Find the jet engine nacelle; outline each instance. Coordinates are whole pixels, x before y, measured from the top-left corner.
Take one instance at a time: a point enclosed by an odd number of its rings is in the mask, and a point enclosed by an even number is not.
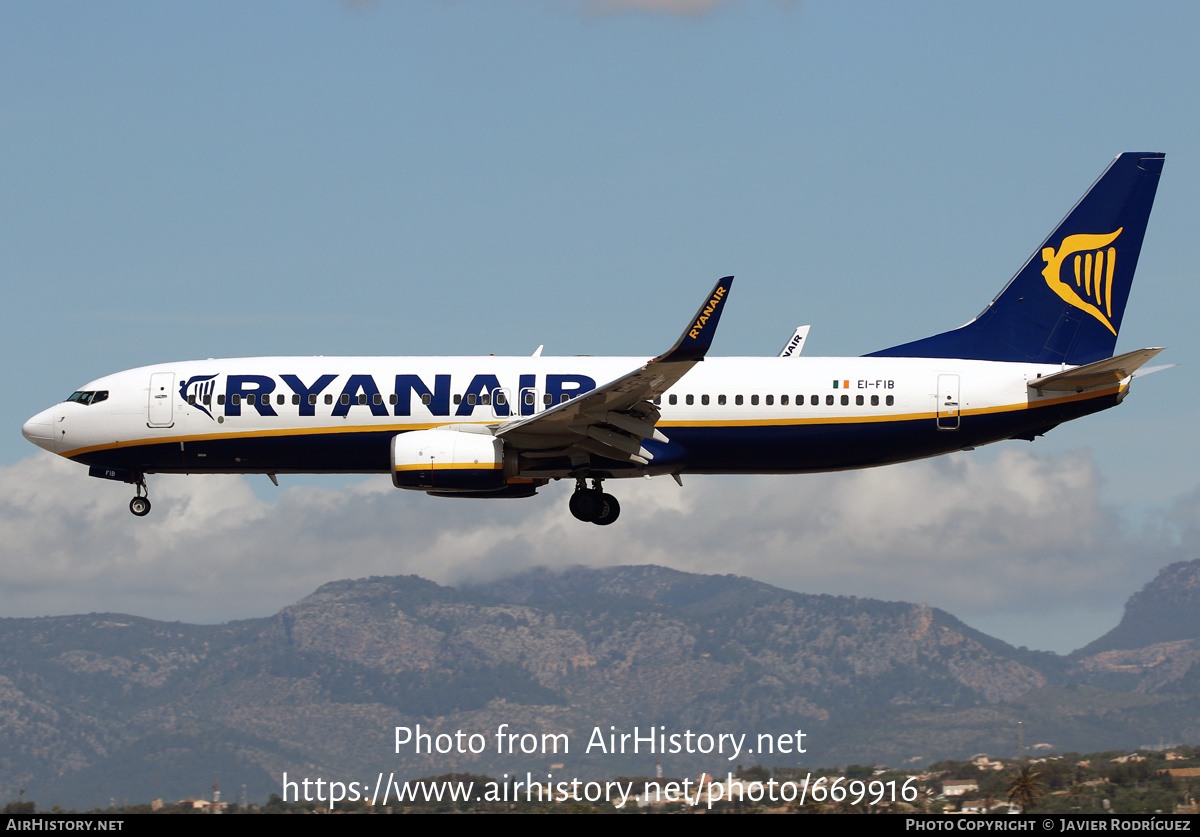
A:
[[[485,429],[468,425],[461,427],[451,426],[429,430],[407,432],[394,437],[391,446],[392,483],[398,488],[445,493],[501,491],[507,487],[507,478],[515,476],[516,454],[511,455],[510,467],[506,470],[504,443]]]

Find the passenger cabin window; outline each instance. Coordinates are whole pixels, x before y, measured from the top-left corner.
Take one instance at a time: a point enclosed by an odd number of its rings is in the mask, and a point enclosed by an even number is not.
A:
[[[374,393],[372,397],[372,403],[377,406],[382,405],[383,400],[381,393]]]
[[[780,404],[783,406],[787,406],[789,403],[789,395],[780,395]]]
[[[476,394],[472,393],[468,393],[466,398],[467,404],[472,406],[477,403],[477,399]]]
[[[246,404],[253,406],[256,402],[256,397],[254,393],[251,393],[246,395]],[[234,398],[239,397],[235,394]]]
[[[535,402],[535,395],[533,391],[527,391],[524,395],[524,404],[527,406],[533,406]]]
[[[300,405],[300,398],[299,394],[293,394],[291,399],[293,405]],[[310,399],[312,396],[310,393]]]
[[[217,404],[222,407],[225,403],[225,395],[220,393],[217,397]]]
[[[676,405],[678,401],[677,395],[671,394],[668,399],[670,405]]]
[[[187,403],[193,407],[196,403],[196,398],[195,394],[189,394],[187,399]]]
[[[856,406],[864,406],[864,396],[860,395],[856,395]]]
[[[707,406],[710,402],[710,396],[704,393],[701,397],[701,404]]]
[[[286,400],[284,394],[281,393],[277,395],[277,405],[284,405]],[[298,397],[296,400],[298,401]]]
[[[308,396],[308,401],[309,405],[316,405],[317,401],[317,393],[310,393]]]
[[[349,404],[349,398],[350,398],[348,393],[342,393],[339,398],[341,405],[345,406]]]
[[[694,404],[694,397],[691,393],[685,396],[685,403],[690,406]]]
[[[894,406],[894,398],[891,394],[886,397],[886,406]]]
[[[239,405],[241,402],[241,398],[240,393],[235,393],[230,396],[230,401],[232,405]]]
[[[744,398],[742,394],[735,395],[735,406],[742,406],[744,402]]]
[[[834,405],[835,401],[835,397],[831,394],[826,396],[826,406],[830,406]]]
[[[324,399],[326,405],[332,405],[333,401],[333,395],[327,393]]]
[[[431,403],[432,397],[430,393],[423,393],[421,397],[421,403],[426,406],[429,406]]]
[[[871,406],[879,406],[879,395],[871,395]]]
[[[726,396],[723,394],[719,394],[717,403],[720,407],[726,405]]]
[[[759,395],[755,394],[751,396],[750,402],[752,406],[757,406],[759,403]]]
[[[841,406],[848,406],[849,402],[849,395],[842,395],[840,400]]]
[[[818,406],[820,402],[819,395],[812,395],[810,399],[810,406]],[[829,402],[832,403],[832,401]]]
[[[774,403],[774,396],[769,394],[765,396],[765,404],[771,407]]]

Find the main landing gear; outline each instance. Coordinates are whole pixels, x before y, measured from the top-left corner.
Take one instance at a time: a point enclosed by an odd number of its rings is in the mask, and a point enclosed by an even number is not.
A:
[[[592,488],[587,488],[585,478],[578,477],[575,490],[569,501],[569,507],[573,516],[582,521],[594,523],[598,525],[607,525],[615,522],[620,513],[620,506],[616,498],[609,494],[601,492],[601,479],[592,479]]]
[[[131,512],[136,516],[142,517],[148,514],[151,509],[151,504],[148,498],[148,491],[146,485],[144,474],[138,474],[135,481],[136,495],[130,502],[129,507]]]

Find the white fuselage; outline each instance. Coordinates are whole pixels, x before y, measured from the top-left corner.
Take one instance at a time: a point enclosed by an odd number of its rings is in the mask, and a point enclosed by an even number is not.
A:
[[[395,434],[450,425],[500,425],[604,385],[646,360],[639,358],[557,357],[262,357],[167,363],[120,372],[88,383],[81,392],[107,394],[101,401],[66,401],[38,414],[25,425],[26,436],[45,449],[82,463],[137,471],[205,473],[388,472],[388,443]],[[662,417],[656,425],[669,439],[649,466],[607,466],[607,476],[635,476],[648,473],[773,473],[839,470],[913,459],[1036,432],[1117,403],[1127,383],[1080,394],[1039,394],[1027,382],[1063,370],[1061,366],[947,359],[893,358],[709,358],[656,401]],[[525,463],[521,476],[562,477],[578,466],[549,460]]]

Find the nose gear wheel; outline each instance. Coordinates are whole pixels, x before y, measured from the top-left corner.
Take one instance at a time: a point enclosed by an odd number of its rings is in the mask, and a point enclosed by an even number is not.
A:
[[[151,503],[149,499],[144,475],[139,473],[134,481],[136,492],[136,496],[130,501],[129,506],[131,513],[139,517],[147,516],[151,509]]]

